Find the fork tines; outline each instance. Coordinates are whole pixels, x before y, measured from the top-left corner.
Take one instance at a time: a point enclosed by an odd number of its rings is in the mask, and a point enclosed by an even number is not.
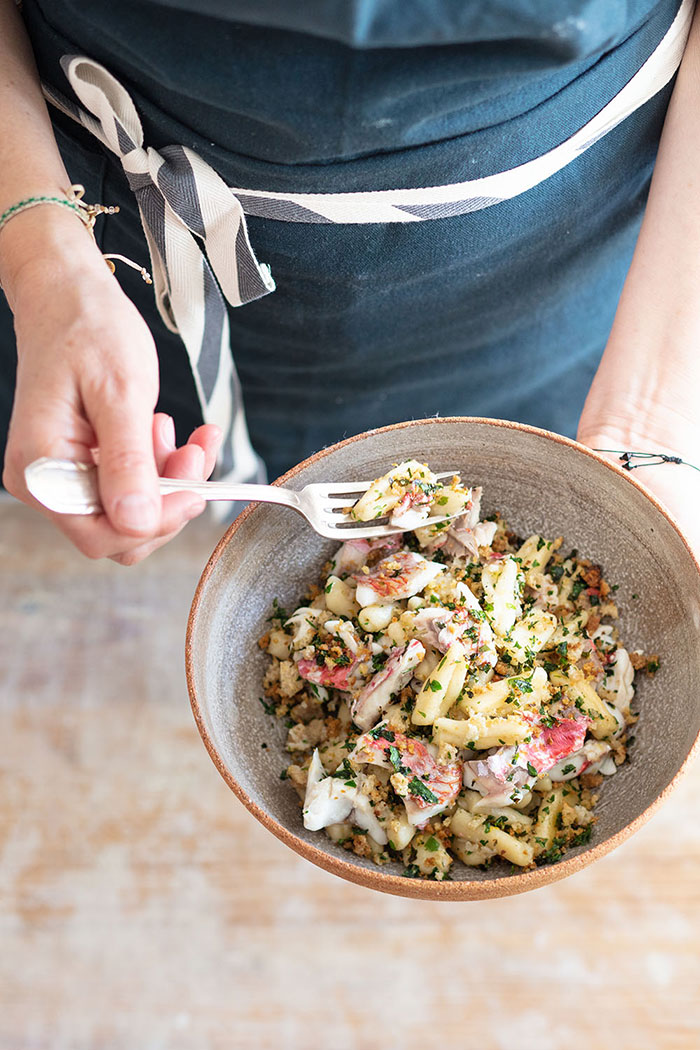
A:
[[[399,531],[396,527],[389,524],[390,519],[387,515],[364,522],[352,518],[348,515],[353,503],[361,497],[370,487],[373,482],[332,483],[326,486],[319,486],[323,491],[325,510],[334,517],[333,528],[339,531],[359,533],[360,528],[363,533],[378,535],[390,534]],[[434,476],[439,480],[453,477],[458,471],[453,470],[440,473]],[[445,519],[440,518],[430,519],[440,521]]]
[[[360,481],[358,482],[332,483],[327,485],[319,486],[330,496],[339,497],[336,499],[330,500],[327,502],[337,505],[344,500],[358,500],[370,487],[375,482],[371,481]],[[435,474],[436,480],[442,480],[453,477],[459,472],[455,470]]]

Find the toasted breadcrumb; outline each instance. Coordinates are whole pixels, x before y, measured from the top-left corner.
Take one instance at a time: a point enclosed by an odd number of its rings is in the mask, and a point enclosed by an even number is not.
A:
[[[307,723],[316,718],[322,717],[322,707],[318,699],[305,695],[302,700],[291,708],[290,715],[295,722],[300,722]]]
[[[583,773],[579,779],[583,787],[588,788],[597,787],[601,785],[604,779],[602,774],[598,773]]]
[[[295,724],[290,728],[288,733],[286,747],[288,751],[304,751],[316,747],[324,738],[324,722],[320,719],[314,719],[306,725],[302,723]]]
[[[308,771],[295,764],[291,764],[286,769],[286,777],[293,785],[302,802],[304,800],[308,775]]]
[[[296,664],[291,660],[284,660],[279,663],[280,683],[280,692],[282,696],[289,697],[295,696],[304,686],[304,681],[300,676]]]

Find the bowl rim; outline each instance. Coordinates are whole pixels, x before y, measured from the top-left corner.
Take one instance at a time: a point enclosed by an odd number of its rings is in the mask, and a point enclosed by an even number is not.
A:
[[[230,525],[214,549],[198,581],[188,617],[185,645],[185,666],[188,692],[195,722],[210,757],[225,782],[247,809],[267,830],[297,853],[317,866],[345,880],[381,892],[414,899],[450,901],[480,900],[516,895],[560,880],[580,870],[609,853],[643,826],[674,791],[700,749],[700,731],[696,737],[676,774],[644,811],[609,838],[572,857],[566,857],[554,864],[543,866],[490,880],[439,881],[416,879],[385,873],[381,867],[365,868],[332,855],[299,837],[258,806],[230,773],[207,730],[195,688],[193,641],[196,620],[206,584],[223,551],[244,521],[256,510],[257,505],[251,503]],[[371,436],[422,425],[475,424],[512,430],[547,438],[587,456],[621,477],[644,495],[672,526],[682,541],[699,576],[700,565],[681,529],[666,508],[631,474],[583,444],[557,433],[518,422],[474,416],[443,416],[399,422],[353,435],[318,451],[272,482],[276,486],[283,486],[309,465],[323,459],[337,450]]]

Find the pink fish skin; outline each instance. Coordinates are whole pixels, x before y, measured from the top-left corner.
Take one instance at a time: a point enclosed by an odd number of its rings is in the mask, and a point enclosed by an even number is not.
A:
[[[415,669],[425,655],[425,649],[419,641],[412,639],[406,646],[393,648],[386,663],[366,684],[354,701],[352,707],[352,718],[361,729],[369,729],[379,718],[391,701],[392,696],[399,692],[411,679]]]
[[[330,668],[324,664],[319,666],[314,659],[300,659],[297,664],[297,669],[301,677],[315,684],[333,688],[343,691],[350,690],[350,675],[358,662],[354,660],[344,666],[334,666]]]
[[[590,719],[576,712],[576,717],[561,719],[552,726],[545,726],[533,720],[533,739],[517,746],[502,747],[492,754],[465,763],[465,782],[498,804],[506,804],[510,801],[515,801],[531,788],[537,779],[563,759],[579,750],[584,742]]]
[[[379,599],[397,599],[408,596],[413,593],[414,581],[425,572],[425,566],[432,564],[419,554],[405,550],[398,550],[382,559],[366,573],[358,573],[353,576],[357,584],[371,589]]]
[[[577,751],[583,746],[587,730],[591,720],[586,716],[572,718],[563,718],[551,726],[544,726],[541,733],[533,738],[530,742],[521,744],[518,750],[522,760],[529,763],[542,775],[563,759]]]
[[[438,764],[421,740],[408,737],[400,732],[381,727],[377,728],[359,737],[354,755],[357,760],[380,765],[397,771],[390,757],[390,748],[396,748],[402,770],[411,782],[415,776],[442,805],[447,805],[458,795],[462,785],[462,763],[458,761],[445,764]],[[436,804],[435,800],[414,793],[409,786],[410,798],[419,809],[432,809]]]
[[[391,521],[399,527],[415,527],[427,518],[427,510],[432,502],[433,496],[426,493],[414,483],[405,493],[399,502],[391,512]],[[415,517],[415,524],[413,524],[411,516],[413,513]],[[402,520],[408,516],[406,521]]]

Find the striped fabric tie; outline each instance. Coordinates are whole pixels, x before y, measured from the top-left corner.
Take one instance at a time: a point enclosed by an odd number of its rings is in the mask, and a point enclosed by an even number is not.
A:
[[[216,172],[193,151],[179,144],[157,150],[144,146],[142,125],[129,94],[103,66],[82,56],[66,56],[61,63],[82,108],[48,87],[43,88],[48,100],[91,132],[120,159],[138,206],[148,245],[158,309],[166,327],[180,335],[187,350],[205,422],[219,424],[224,435],[216,477],[234,482],[265,481],[265,468],[250,444],[240,385],[231,352],[226,300],[233,306],[242,305],[274,291],[275,285],[268,266],[258,262],[252,249],[241,204]]]

